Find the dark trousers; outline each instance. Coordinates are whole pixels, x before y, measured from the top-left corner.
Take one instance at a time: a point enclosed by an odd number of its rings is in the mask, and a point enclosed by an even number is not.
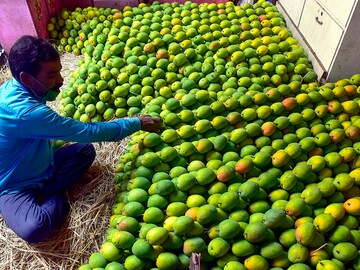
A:
[[[54,160],[56,168],[52,179],[48,180],[43,190],[28,190],[13,194],[7,194],[0,196],[0,210],[7,225],[21,238],[30,243],[40,242],[48,238],[54,230],[60,228],[65,221],[70,208],[65,192],[76,183],[91,165],[95,158],[96,153],[92,144],[84,144],[76,143],[54,150]]]

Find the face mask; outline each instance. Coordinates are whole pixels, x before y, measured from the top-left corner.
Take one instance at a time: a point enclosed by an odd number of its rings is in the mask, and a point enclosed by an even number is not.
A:
[[[47,93],[43,99],[46,101],[55,101],[57,97],[60,93],[60,90],[58,89],[49,89]]]
[[[40,96],[37,94],[35,92],[31,87],[29,87],[32,93],[36,96],[40,98],[45,101],[55,101],[60,92],[59,88],[62,86],[61,84],[55,85],[55,87],[51,89],[47,89],[43,84],[38,81],[38,80],[31,76],[32,78],[38,85],[37,87],[39,87],[39,85],[42,89],[42,92],[46,92],[47,93],[43,96]]]

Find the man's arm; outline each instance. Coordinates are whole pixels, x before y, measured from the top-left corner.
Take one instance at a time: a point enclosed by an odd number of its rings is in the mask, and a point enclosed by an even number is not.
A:
[[[4,123],[10,128],[7,128],[8,136],[32,138],[60,139],[68,141],[88,143],[88,142],[111,141],[117,141],[141,129],[149,131],[156,131],[160,130],[161,123],[161,119],[148,116],[144,116],[125,119],[116,120],[108,122],[97,122],[85,123],[72,119],[73,118],[62,117],[45,105],[36,108],[30,112],[22,116],[23,117],[15,122],[9,118],[9,123]]]

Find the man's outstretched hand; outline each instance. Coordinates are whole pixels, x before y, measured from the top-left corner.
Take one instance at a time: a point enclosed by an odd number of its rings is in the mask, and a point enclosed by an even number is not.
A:
[[[160,132],[162,128],[162,119],[157,117],[152,117],[148,115],[142,115],[144,116],[140,116],[139,119],[141,123],[141,130],[145,131],[156,132]]]

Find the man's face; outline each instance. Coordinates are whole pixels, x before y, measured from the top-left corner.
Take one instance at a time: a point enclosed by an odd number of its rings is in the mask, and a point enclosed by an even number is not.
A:
[[[62,86],[63,82],[63,78],[60,73],[62,66],[60,60],[60,59],[52,61],[44,62],[40,64],[40,69],[37,75],[34,79],[30,79],[31,83],[31,90],[35,92],[36,95],[40,96],[44,96],[46,95],[48,90],[51,89],[58,89]]]

